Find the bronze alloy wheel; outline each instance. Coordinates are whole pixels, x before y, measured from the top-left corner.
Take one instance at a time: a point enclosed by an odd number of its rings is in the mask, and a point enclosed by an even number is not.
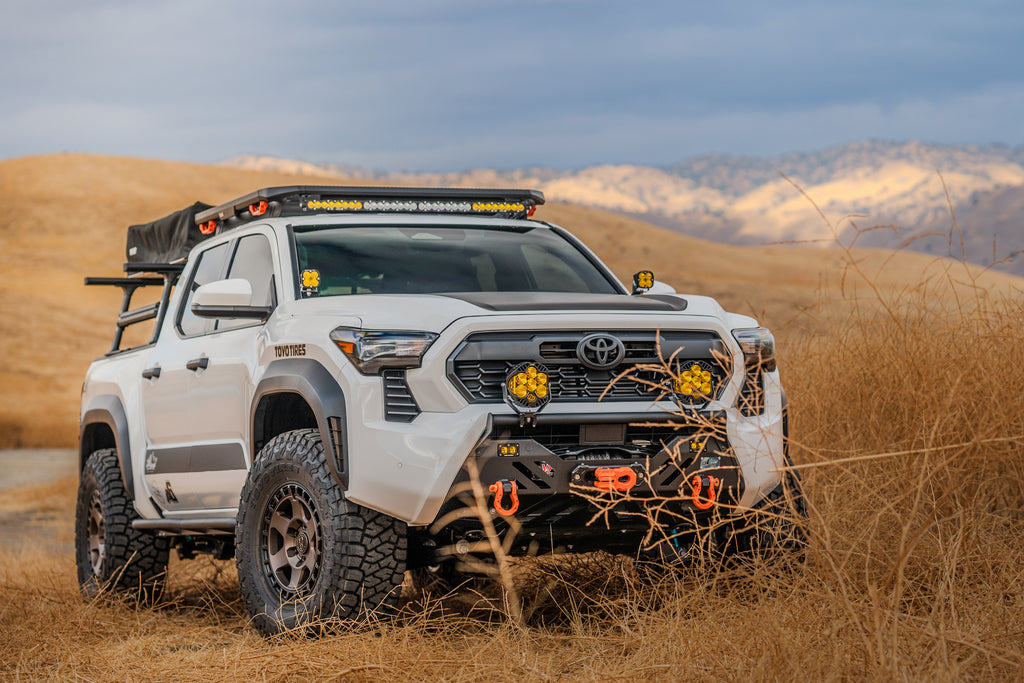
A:
[[[89,559],[94,575],[100,576],[105,552],[105,531],[103,514],[99,490],[93,492],[88,516],[87,527]]]
[[[260,529],[261,553],[265,575],[273,588],[285,599],[303,595],[315,584],[320,571],[322,554],[321,523],[313,498],[306,489],[295,483],[288,483],[281,487],[268,502]]]

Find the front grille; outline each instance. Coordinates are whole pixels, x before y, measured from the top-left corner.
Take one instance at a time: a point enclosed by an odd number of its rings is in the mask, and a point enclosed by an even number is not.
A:
[[[384,387],[384,402],[385,420],[395,422],[412,422],[421,412],[407,384],[405,370],[385,370],[381,373]]]
[[[679,370],[695,362],[712,371],[717,394],[727,377],[725,348],[717,334],[706,331],[664,331],[659,334],[652,330],[627,330],[608,332],[623,343],[626,353],[622,362],[610,370],[594,370],[581,363],[576,352],[579,341],[594,331],[508,332],[476,333],[468,337],[448,361],[449,378],[470,402],[502,402],[503,384],[513,368],[524,362],[539,362],[547,368],[551,401],[619,401],[654,400],[671,388],[671,374],[652,369],[635,370],[636,365],[661,365],[670,359]]]
[[[614,381],[621,370],[609,371],[591,370],[579,364],[548,365],[548,388],[552,400],[596,400],[604,394],[604,400],[625,400],[643,398],[657,398],[659,391],[655,386],[667,382],[668,374],[646,370],[633,372]],[[455,375],[476,402],[500,402],[503,397],[503,383],[513,368],[522,362],[484,361],[468,361],[455,364]],[[643,382],[635,381],[632,377],[643,380]]]

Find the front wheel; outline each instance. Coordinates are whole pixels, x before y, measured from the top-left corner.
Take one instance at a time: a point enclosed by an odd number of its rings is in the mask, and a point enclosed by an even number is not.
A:
[[[741,523],[736,523],[726,535],[725,547],[730,555],[741,558],[768,560],[779,559],[786,556],[802,557],[807,545],[807,532],[808,512],[799,474],[792,468],[792,462],[787,455],[784,461],[787,467],[777,487],[767,494],[752,514],[747,515]]]
[[[242,594],[255,626],[264,636],[288,630],[324,628],[329,619],[352,619],[389,612],[398,602],[406,564],[406,525],[401,521],[347,501],[329,471],[318,430],[305,428],[280,435],[266,444],[253,465],[242,493],[236,527],[236,560]]]
[[[145,603],[160,597],[165,581],[170,546],[169,539],[134,529],[131,523],[138,518],[122,481],[116,449],[105,449],[92,452],[81,473],[76,509],[75,538],[78,582],[86,596],[93,597],[105,590],[136,597]]]

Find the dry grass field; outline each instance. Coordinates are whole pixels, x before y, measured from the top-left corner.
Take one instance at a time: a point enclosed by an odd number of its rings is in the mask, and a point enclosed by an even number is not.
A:
[[[408,591],[395,620],[340,630],[316,641],[290,637],[264,642],[248,627],[230,564],[203,559],[172,562],[168,600],[154,608],[82,598],[77,590],[72,557],[26,538],[0,555],[0,678],[114,680],[683,680],[1013,680],[1024,671],[1024,376],[1019,361],[1024,308],[1020,281],[910,254],[773,247],[740,249],[696,240],[597,211],[555,204],[538,213],[579,233],[622,277],[644,266],[681,290],[713,294],[732,310],[755,313],[778,331],[780,365],[790,402],[794,459],[803,477],[810,510],[809,547],[804,561],[720,570],[711,564],[680,570],[657,569],[602,555],[521,561],[514,566],[514,587],[522,602],[522,621],[513,620],[499,584],[440,596]],[[7,361],[0,370],[2,445],[73,446],[76,431],[77,389],[87,363],[108,345],[118,296],[80,287],[84,274],[116,274],[122,259],[124,228],[201,199],[214,203],[262,185],[300,182],[295,178],[209,167],[84,156],[27,158],[0,163],[0,188],[7,205],[0,223],[0,347]],[[70,542],[75,481],[0,492],[0,518],[22,517],[38,537]]]

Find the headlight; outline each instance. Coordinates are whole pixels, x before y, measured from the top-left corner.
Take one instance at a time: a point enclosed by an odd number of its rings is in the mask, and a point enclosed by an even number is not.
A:
[[[437,335],[429,332],[401,331],[366,331],[347,328],[338,328],[330,333],[331,340],[340,348],[359,371],[365,374],[377,374],[382,368],[408,368],[419,367],[421,358]]]
[[[733,335],[739,344],[743,352],[746,366],[759,366],[766,371],[772,371],[776,370],[775,349],[775,341],[771,332],[764,328],[753,328],[733,330]]]

